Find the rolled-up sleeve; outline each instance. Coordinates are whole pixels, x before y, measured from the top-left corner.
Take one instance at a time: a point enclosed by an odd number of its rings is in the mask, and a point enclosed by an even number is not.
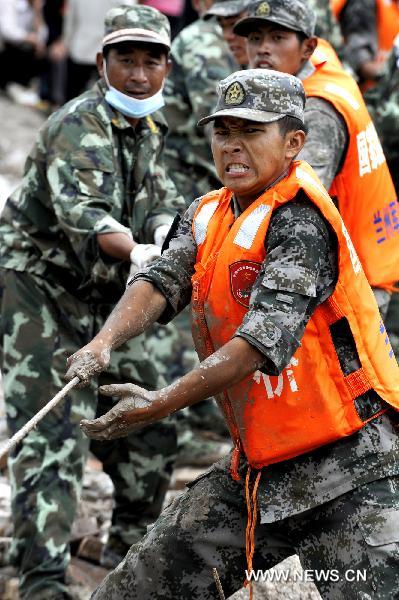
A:
[[[332,293],[337,273],[336,236],[316,207],[306,200],[297,200],[277,209],[271,219],[265,243],[267,254],[251,294],[249,309],[236,333],[258,349],[265,357],[263,371],[270,375],[277,375],[284,369],[299,346],[306,326],[316,307]]]

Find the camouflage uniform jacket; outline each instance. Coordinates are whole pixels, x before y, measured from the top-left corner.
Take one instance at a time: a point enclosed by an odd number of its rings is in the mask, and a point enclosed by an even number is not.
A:
[[[265,356],[263,373],[275,375],[281,373],[298,347],[306,325],[316,307],[332,294],[337,276],[337,252],[335,235],[317,209],[304,196],[298,196],[296,200],[276,210],[270,222],[265,242],[267,254],[259,275],[252,289],[249,309],[236,335],[245,338]],[[328,501],[367,482],[399,472],[399,437],[387,415],[370,422],[357,434],[291,460],[267,467],[261,479],[258,497],[262,522],[272,522],[301,512]],[[160,320],[168,321],[191,301],[191,278],[196,260],[196,245],[192,232],[192,219],[199,202],[195,202],[187,211],[168,249],[157,262],[135,278],[144,278],[152,282],[168,300],[168,307]],[[359,368],[357,352],[353,347],[353,338],[345,331],[337,332],[335,343],[343,371],[348,374]],[[381,401],[373,391],[355,400],[360,416],[365,419],[381,408]]]
[[[46,278],[65,288],[81,299],[94,301],[106,297],[108,303],[118,299],[123,292],[127,274],[128,264],[112,259],[101,252],[96,239],[97,233],[118,232],[131,232],[135,241],[153,243],[153,232],[157,226],[172,221],[175,213],[182,205],[171,180],[167,178],[161,158],[166,124],[160,112],[141,120],[136,130],[104,100],[105,83],[101,80],[89,91],[68,103],[48,119],[40,132],[36,143],[27,160],[22,185],[8,200],[0,222],[1,249],[0,254],[0,266],[19,271],[27,271]]]
[[[166,103],[165,114],[169,126],[166,142],[165,160],[170,169],[170,174],[174,179],[180,193],[179,181],[172,175],[176,169],[188,177],[200,178],[207,175],[216,185],[218,181],[212,157],[210,145],[203,128],[197,127],[197,122],[202,118],[212,113],[217,101],[217,94],[216,90],[218,82],[237,70],[238,66],[231,55],[222,37],[221,30],[216,22],[199,19],[181,31],[173,41],[171,54],[173,63],[172,72],[165,84],[165,99]]]

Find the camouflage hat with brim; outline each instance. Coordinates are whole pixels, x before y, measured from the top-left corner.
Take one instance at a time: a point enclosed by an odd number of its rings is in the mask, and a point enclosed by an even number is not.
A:
[[[257,122],[267,123],[276,121],[286,116],[292,116],[304,123],[305,92],[301,81],[295,76],[272,70],[260,69],[249,69],[236,72],[220,82],[218,86],[218,100],[215,112],[199,121],[198,125],[204,125],[220,117],[236,117]]]
[[[131,41],[160,44],[169,49],[171,44],[170,33],[170,26],[167,17],[157,10],[149,6],[139,5],[135,6],[121,6],[113,8],[106,13],[105,22],[105,31],[102,46],[124,42]]]
[[[276,23],[294,31],[303,32],[308,38],[314,35],[316,20],[316,15],[308,4],[306,0],[266,0],[268,1],[251,2],[247,8],[247,16],[236,23],[234,27],[234,33],[246,37],[259,26],[263,25],[267,22]]]
[[[238,15],[245,10],[250,0],[217,0],[206,12],[203,17],[205,20],[209,19],[214,16],[221,17],[229,17]]]

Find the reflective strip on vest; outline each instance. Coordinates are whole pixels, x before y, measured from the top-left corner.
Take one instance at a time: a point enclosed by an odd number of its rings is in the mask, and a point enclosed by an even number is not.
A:
[[[218,201],[214,201],[208,203],[203,206],[195,218],[194,223],[194,227],[195,237],[197,245],[202,244],[205,240],[209,223],[218,206]]]
[[[313,177],[306,171],[300,167],[296,167],[296,177],[303,182],[304,182],[316,189],[318,192],[331,202],[332,201],[326,190],[322,185],[320,181]]]
[[[233,241],[234,244],[246,249],[250,249],[255,239],[257,233],[264,219],[271,209],[269,205],[262,204],[250,213],[248,217],[244,220]]]
[[[349,91],[342,87],[334,83],[328,83],[325,87],[326,91],[337,95],[347,102],[356,111],[360,109],[360,105],[355,98]]]

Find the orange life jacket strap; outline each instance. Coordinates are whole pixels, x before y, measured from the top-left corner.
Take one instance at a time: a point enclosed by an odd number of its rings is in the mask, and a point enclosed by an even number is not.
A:
[[[252,572],[253,564],[253,559],[255,548],[255,532],[257,520],[258,506],[257,497],[257,493],[262,472],[263,471],[258,471],[251,493],[250,484],[251,467],[249,464],[246,475],[245,489],[248,517],[246,531],[246,547],[247,569],[248,576]],[[253,600],[253,589],[251,580],[247,579],[244,583],[244,586],[249,586],[249,596],[250,600]]]
[[[236,445],[233,450],[233,451],[230,464],[229,471],[232,477],[235,481],[239,481],[240,480],[240,476],[238,472],[241,452],[240,447]]]
[[[345,377],[345,382],[347,386],[352,398],[356,398],[361,395],[370,390],[372,386],[371,385],[363,369],[361,368],[351,373]]]

